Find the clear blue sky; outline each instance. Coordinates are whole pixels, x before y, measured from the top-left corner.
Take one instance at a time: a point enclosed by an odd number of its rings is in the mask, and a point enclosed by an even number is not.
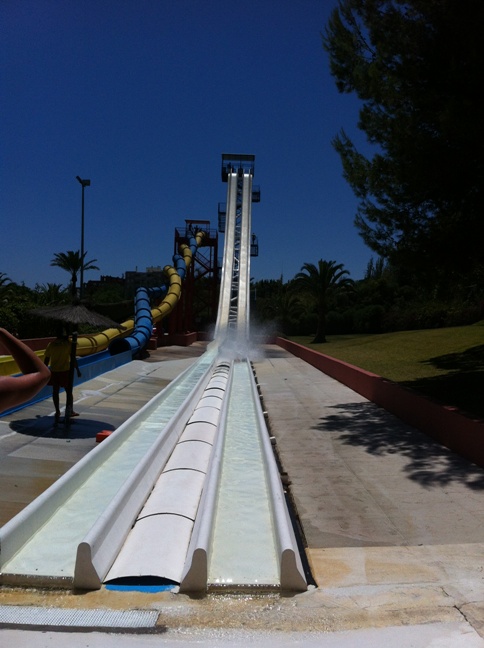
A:
[[[17,283],[69,283],[65,271],[49,266],[54,253],[81,249],[81,188],[75,176],[92,180],[85,192],[85,247],[88,259],[96,259],[101,271],[85,272],[85,280],[100,278],[100,274],[121,276],[125,271],[172,263],[175,227],[184,225],[186,219],[208,220],[217,228],[217,204],[226,200],[226,185],[220,181],[221,153],[255,154],[255,183],[261,186],[261,202],[252,206],[252,227],[259,240],[259,257],[252,259],[251,276],[255,279],[293,278],[305,261],[315,263],[321,258],[344,264],[354,279],[362,278],[372,254],[362,241],[353,224],[357,201],[343,178],[340,160],[330,142],[341,128],[363,145],[364,137],[356,130],[357,99],[337,92],[320,38],[335,0],[247,0],[240,2],[193,0],[2,0],[0,7],[1,94],[0,111],[1,170],[0,204],[2,223],[0,271]]]

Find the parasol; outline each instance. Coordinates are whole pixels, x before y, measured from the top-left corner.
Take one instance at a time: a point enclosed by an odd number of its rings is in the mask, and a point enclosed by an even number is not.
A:
[[[62,323],[74,325],[86,324],[96,327],[124,329],[125,327],[102,315],[86,307],[85,305],[79,303],[77,304],[72,304],[43,307],[30,311],[32,315],[42,317],[48,319],[55,320]]]

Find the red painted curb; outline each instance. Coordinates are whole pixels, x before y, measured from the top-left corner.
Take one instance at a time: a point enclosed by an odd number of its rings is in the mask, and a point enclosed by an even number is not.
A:
[[[388,411],[395,415],[403,421],[417,428],[452,451],[484,468],[484,420],[473,418],[457,408],[441,404],[372,373],[280,337],[276,337],[276,344]]]

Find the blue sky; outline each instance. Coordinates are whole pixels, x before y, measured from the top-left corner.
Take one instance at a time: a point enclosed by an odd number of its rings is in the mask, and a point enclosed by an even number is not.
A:
[[[55,252],[81,249],[81,188],[75,176],[92,180],[85,192],[85,247],[88,259],[96,259],[101,271],[85,272],[85,280],[172,263],[175,229],[190,219],[208,220],[217,228],[217,205],[226,200],[226,185],[220,181],[221,153],[255,154],[255,183],[261,187],[261,202],[252,208],[252,224],[259,241],[259,256],[250,262],[253,279],[291,279],[306,261],[315,263],[321,258],[342,263],[354,279],[362,278],[372,254],[362,241],[353,224],[357,201],[343,178],[340,160],[330,142],[341,128],[364,147],[364,136],[355,129],[359,104],[354,97],[338,94],[321,41],[321,33],[337,0],[251,0],[233,3],[215,0],[2,0],[0,7],[1,94],[0,117],[1,165],[0,205],[2,224],[0,271],[16,282],[30,286],[50,282],[68,284],[66,272],[49,266]]]

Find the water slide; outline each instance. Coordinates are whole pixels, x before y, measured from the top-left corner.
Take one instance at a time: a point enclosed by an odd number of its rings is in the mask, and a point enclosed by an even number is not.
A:
[[[96,334],[79,336],[77,342],[76,355],[82,358],[105,352],[116,355],[129,350],[133,356],[146,347],[152,334],[153,324],[159,322],[171,313],[179,301],[182,289],[182,283],[185,278],[188,268],[192,262],[198,248],[202,246],[205,235],[205,231],[199,231],[189,236],[189,244],[180,244],[179,253],[173,256],[173,266],[166,265],[163,270],[168,280],[168,285],[152,288],[139,288],[135,294],[134,305],[135,314],[134,318],[122,322],[123,332],[116,328],[110,328]],[[11,356],[0,357],[0,375],[11,375],[19,373],[19,368]],[[158,306],[151,308],[151,300],[160,300]],[[43,351],[39,351],[38,355],[43,358]]]
[[[302,591],[307,587],[302,564],[262,411],[256,379],[242,341],[248,342],[248,298],[249,256],[246,247],[250,230],[250,188],[253,174],[238,170],[228,174],[228,193],[236,192],[236,199],[229,200],[228,219],[234,221],[234,227],[227,230],[224,275],[217,322],[218,335],[202,357],[0,530],[0,566],[2,583],[16,585],[63,586],[94,590],[106,583],[122,583],[134,579],[154,578],[159,582],[172,583],[185,592],[232,589]]]
[[[167,265],[163,270],[169,281],[169,285],[156,288],[138,288],[135,297],[135,318],[121,323],[124,328],[122,333],[117,329],[108,329],[98,334],[78,336],[77,355],[81,357],[107,350],[113,355],[126,351],[131,351],[133,355],[145,348],[152,334],[153,324],[160,321],[172,312],[178,302],[181,294],[182,282],[197,250],[203,244],[204,232],[200,231],[190,236],[189,245],[181,244],[179,251],[173,258],[174,267]],[[151,308],[151,298],[162,299],[157,307]]]
[[[195,234],[190,233],[188,238],[189,244],[180,244],[179,253],[173,256],[173,266],[164,266],[164,272],[168,279],[168,285],[152,288],[139,288],[136,293],[134,303],[135,317],[122,323],[123,332],[116,328],[107,329],[97,334],[79,336],[76,346],[76,353],[83,376],[83,381],[93,375],[87,368],[92,365],[98,374],[113,368],[133,358],[147,346],[153,330],[153,324],[160,321],[171,313],[180,299],[183,280],[198,248],[204,243],[205,231],[200,231]],[[0,357],[0,375],[13,375],[19,373],[18,365],[11,356]],[[20,409],[51,396],[51,387],[45,387],[36,397],[14,409]],[[158,300],[158,306],[151,308],[151,302]],[[44,350],[35,352],[43,359]]]

